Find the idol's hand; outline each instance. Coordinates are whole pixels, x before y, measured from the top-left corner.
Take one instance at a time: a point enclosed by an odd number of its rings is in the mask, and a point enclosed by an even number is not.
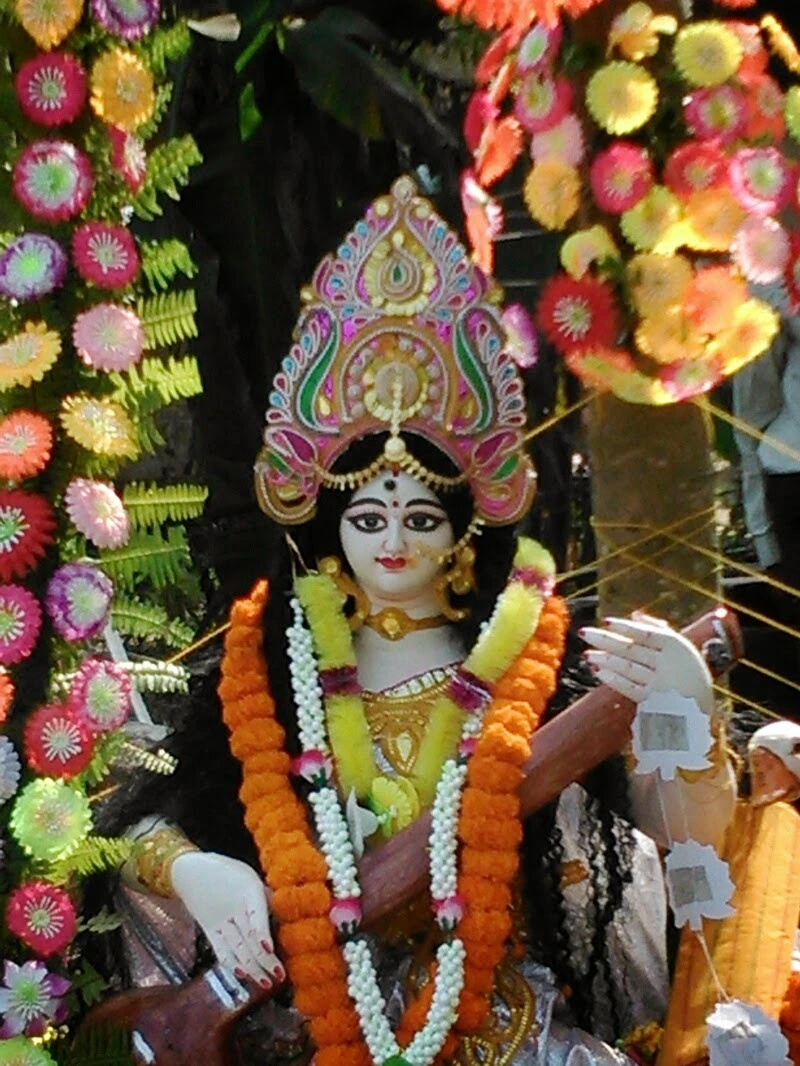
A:
[[[711,674],[698,649],[686,638],[661,621],[636,613],[631,619],[608,618],[605,628],[589,627],[581,630],[581,636],[591,647],[584,655],[600,681],[637,703],[641,703],[653,692],[677,691],[681,696],[695,699],[705,714],[712,715],[714,704]]]
[[[265,886],[258,874],[248,865],[238,860],[214,853],[196,851],[180,855],[172,862],[171,879],[175,896],[180,899],[206,936],[220,964],[240,978],[248,977],[266,989],[282,981],[285,975],[280,961],[274,952]]]

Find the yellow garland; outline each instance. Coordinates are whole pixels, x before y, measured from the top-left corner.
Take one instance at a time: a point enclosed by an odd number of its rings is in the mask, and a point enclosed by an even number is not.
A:
[[[438,778],[445,761],[456,753],[461,734],[463,711],[447,696],[441,696],[434,702],[427,727],[415,762],[411,778],[422,805],[427,806],[432,803],[435,795]]]
[[[310,630],[314,636],[319,669],[323,671],[357,666],[350,629],[342,612],[343,597],[329,576],[322,574],[310,574],[298,578],[295,583],[295,590],[306,614]]]
[[[354,694],[328,696],[326,703],[326,721],[331,747],[335,755],[337,777],[342,794],[347,797],[353,788],[357,796],[362,799],[369,794],[372,783],[379,772],[374,758],[371,736],[360,695]]]

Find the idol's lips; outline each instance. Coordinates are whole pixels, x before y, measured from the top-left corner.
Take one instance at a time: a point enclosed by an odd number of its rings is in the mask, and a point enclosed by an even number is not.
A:
[[[377,557],[376,562],[388,570],[395,571],[399,571],[407,566],[407,560],[402,557]]]

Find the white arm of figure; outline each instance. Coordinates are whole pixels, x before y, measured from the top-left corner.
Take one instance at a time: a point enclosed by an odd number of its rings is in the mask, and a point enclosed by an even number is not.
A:
[[[582,636],[592,647],[585,654],[599,680],[639,704],[654,692],[676,691],[682,696],[694,699],[703,713],[713,719],[715,711],[711,676],[701,654],[690,641],[660,621],[636,615],[632,620],[610,619],[604,629],[590,627],[582,631]],[[662,781],[657,773],[643,774],[631,773],[629,778],[632,809],[637,826],[664,846],[689,838],[705,844],[718,844],[733,814],[736,798],[736,783],[732,766],[725,755],[713,754],[714,766],[705,771],[684,775],[679,771],[674,781]]]
[[[216,853],[193,850],[179,853],[171,860],[168,877],[174,897],[179,899],[205,934],[219,963],[238,977],[248,977],[267,989],[285,977],[282,965],[275,953],[270,926],[266,887],[257,872],[239,860]],[[139,822],[126,834],[143,844],[156,833],[169,827],[169,823],[156,817]],[[124,866],[122,874],[125,882],[142,892],[149,888],[138,877],[135,857]]]

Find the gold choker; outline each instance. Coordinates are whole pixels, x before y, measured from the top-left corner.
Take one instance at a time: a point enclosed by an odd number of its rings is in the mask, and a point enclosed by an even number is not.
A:
[[[412,632],[440,627],[448,622],[444,614],[419,618],[410,617],[406,612],[398,608],[389,607],[367,616],[364,620],[364,624],[375,631],[384,638],[391,641],[399,640]]]

